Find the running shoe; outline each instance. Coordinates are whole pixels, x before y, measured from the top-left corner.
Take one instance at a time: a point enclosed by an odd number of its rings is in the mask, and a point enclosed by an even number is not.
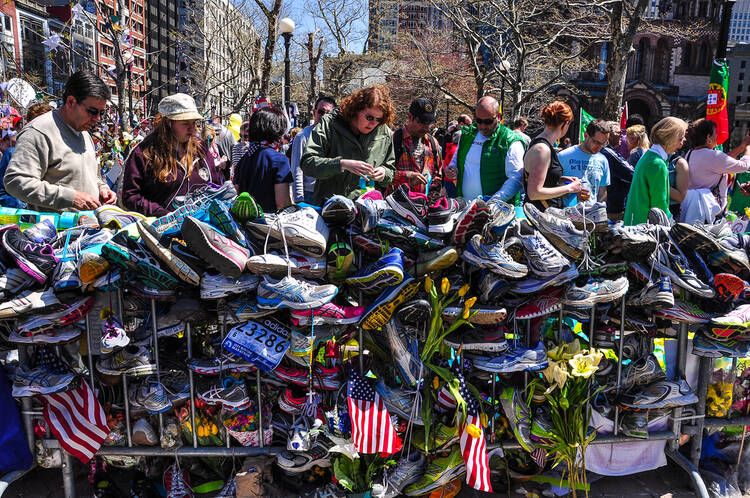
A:
[[[44,219],[23,231],[23,234],[31,241],[38,244],[50,244],[55,240],[57,232],[55,225],[50,219]]]
[[[0,319],[16,318],[16,317],[31,313],[38,314],[52,313],[67,308],[64,304],[60,302],[51,288],[43,292],[37,291],[27,291],[23,293],[16,298],[0,303]]]
[[[674,307],[655,311],[655,316],[678,322],[693,324],[698,324],[707,323],[715,316],[703,310],[695,304],[684,301],[676,298]]]
[[[514,293],[519,295],[536,293],[546,288],[559,286],[576,279],[580,276],[576,265],[571,264],[560,273],[551,277],[530,277],[514,282],[510,290]]]
[[[377,223],[376,232],[382,237],[389,240],[395,244],[403,244],[421,251],[433,251],[444,248],[446,245],[443,241],[418,231],[416,227],[411,226],[403,222],[396,221],[390,218],[383,218]],[[358,241],[354,239],[356,245]]]
[[[279,467],[285,472],[291,474],[298,474],[309,470],[316,466],[322,468],[332,466],[332,461],[329,455],[329,445],[325,442],[324,438],[318,438],[312,445],[309,451],[302,452],[282,451],[277,457],[276,461]]]
[[[543,406],[537,406],[533,414],[530,432],[530,440],[536,444],[551,444],[555,438],[555,429],[549,410],[546,406],[542,405]]]
[[[566,219],[562,219],[542,212],[531,203],[526,203],[523,208],[528,221],[548,239],[560,252],[573,259],[579,259],[583,254],[583,249],[586,242],[586,238],[584,233],[576,228],[570,220]]]
[[[458,258],[458,252],[452,247],[446,247],[437,251],[425,252],[420,252],[417,257],[415,273],[419,276],[437,271],[444,270],[454,265]]]
[[[574,206],[563,208],[548,208],[545,213],[564,219],[570,220],[577,229],[592,232],[596,230],[604,230],[608,225],[608,221],[606,207],[606,203],[602,202],[596,202],[592,204],[584,203],[579,203]]]
[[[169,241],[169,250],[176,256],[185,263],[191,267],[194,271],[200,275],[204,274],[209,269],[209,264],[188,248],[184,241],[174,238]]]
[[[431,233],[445,234],[452,233],[454,229],[456,220],[465,207],[466,202],[461,199],[452,199],[441,196],[433,205],[428,207],[427,212],[427,218],[428,232]]]
[[[473,360],[474,366],[480,370],[497,373],[506,373],[526,371],[536,371],[544,369],[548,366],[547,353],[541,341],[533,348],[516,347],[501,356],[493,357],[478,357]]]
[[[531,439],[531,430],[532,418],[529,406],[523,398],[522,392],[511,387],[504,389],[499,398],[505,415],[509,422],[516,439],[527,452],[532,452],[534,448]]]
[[[657,246],[657,241],[655,232],[653,227],[645,224],[634,226],[626,226],[621,223],[608,226],[598,237],[599,241],[598,247],[604,248],[609,255],[613,257],[617,257],[627,261],[643,261],[655,251]]]
[[[704,254],[710,254],[719,252],[725,249],[719,242],[723,237],[732,236],[731,230],[725,224],[705,225],[697,223],[691,224],[681,222],[673,225],[670,229],[670,235],[678,245],[690,248]]]
[[[22,364],[16,368],[12,391],[12,397],[18,397],[33,396],[39,394],[43,395],[52,394],[66,390],[75,378],[75,374],[71,372],[57,372],[48,366],[43,365],[32,368]]]
[[[727,340],[739,337],[750,337],[750,304],[744,304],[722,316],[715,317],[711,319],[709,328],[714,337],[718,340]]]
[[[332,324],[330,325],[343,324],[351,324],[359,321],[365,308],[360,306],[350,307],[342,307],[335,304],[336,303],[329,302],[320,307],[312,309],[292,310],[291,315],[292,323],[296,326],[306,326],[312,324],[317,325]]]
[[[730,302],[736,300],[744,291],[746,284],[744,280],[732,274],[724,273],[719,273],[714,275],[713,284],[717,298]]]
[[[348,226],[354,222],[357,214],[357,210],[353,201],[345,196],[339,195],[334,195],[325,202],[321,210],[321,216],[326,223],[330,226],[339,226],[344,227]]]
[[[496,194],[486,201],[491,213],[491,217],[489,223],[486,228],[488,232],[498,238],[502,237],[516,218],[516,214],[515,207],[501,200]]]
[[[258,305],[256,297],[244,295],[240,297],[235,297],[230,300],[223,300],[218,302],[217,309],[217,316],[219,323],[228,324],[235,324],[246,321],[250,319],[266,316],[274,313],[274,310],[261,309]]]
[[[624,412],[621,419],[620,428],[624,435],[635,438],[648,439],[648,414],[644,412],[643,413],[635,412]]]
[[[388,322],[385,326],[386,337],[391,350],[392,357],[400,375],[402,382],[407,385],[412,386],[416,385],[422,379],[426,373],[419,356],[418,342],[416,338],[408,334],[406,330],[397,320],[393,319]]]
[[[223,352],[218,356],[204,359],[194,358],[187,361],[188,368],[196,373],[204,375],[219,375],[224,372],[231,373],[251,373],[255,371],[254,365],[235,355],[227,352]]]
[[[176,275],[184,282],[196,286],[200,284],[200,275],[186,262],[168,248],[161,244],[159,240],[159,235],[145,220],[141,220],[136,223],[137,229],[144,243],[149,250]]]
[[[418,450],[407,454],[400,459],[395,466],[385,471],[384,480],[385,490],[381,498],[395,498],[401,495],[402,491],[408,486],[415,483],[421,479],[427,468],[427,461],[424,454]]]
[[[339,282],[345,279],[349,274],[354,264],[354,252],[351,246],[348,242],[343,242],[339,241],[331,244],[327,252],[326,262],[328,278],[330,282]],[[381,253],[378,249],[377,254]]]
[[[428,323],[430,321],[432,313],[432,308],[429,302],[424,299],[415,299],[405,303],[397,310],[396,314],[399,322],[411,325],[420,325]]]
[[[38,344],[65,344],[79,339],[81,335],[81,330],[76,327],[68,327],[66,328],[53,328],[45,330],[39,333],[21,333],[17,328],[11,331],[8,337],[8,341],[12,343],[33,345]]]
[[[217,299],[229,296],[235,294],[240,294],[252,291],[257,288],[259,281],[257,276],[244,274],[236,278],[229,277],[222,274],[213,274],[205,273],[200,280],[200,295],[201,299]]]
[[[285,242],[290,250],[294,250],[302,254],[319,258],[324,257],[327,245],[329,230],[322,218],[313,208],[307,207],[294,210],[286,210],[274,216],[267,215],[263,221],[251,221],[246,224],[249,232],[257,241],[262,242],[268,240],[268,247],[272,249],[283,249]]]
[[[151,355],[145,347],[141,346],[130,345],[109,356],[103,357],[97,361],[96,367],[99,372],[105,375],[120,375],[124,373],[128,375],[146,375],[156,373],[156,366],[152,361]]]
[[[415,192],[411,192],[408,184],[401,184],[389,195],[385,199],[391,209],[410,223],[418,228],[422,230],[427,230],[427,226],[425,223],[427,212],[427,197],[423,194]]]
[[[705,283],[700,281],[691,269],[685,257],[675,245],[670,243],[664,243],[649,260],[649,264],[653,265],[654,269],[664,275],[669,277],[674,285],[702,297],[711,298],[714,296],[714,290]]]
[[[676,381],[663,380],[649,385],[639,391],[631,393],[622,393],[618,399],[618,405],[627,410],[635,410],[639,411],[665,409],[686,406],[697,403],[698,398],[684,379]]]
[[[314,285],[307,282],[286,276],[280,280],[273,280],[265,275],[258,287],[257,299],[259,307],[265,309],[280,309],[285,308],[300,309],[318,308],[331,301],[338,291],[338,287],[329,284],[323,285]]]
[[[407,421],[411,420],[415,424],[420,426],[424,425],[421,415],[418,411],[412,414],[416,401],[417,392],[415,390],[395,389],[388,386],[380,379],[374,388],[386,406],[389,412],[397,415]]]
[[[422,477],[414,483],[406,487],[403,491],[406,496],[420,496],[429,494],[434,491],[437,490],[466,473],[466,468],[460,448],[455,445],[447,456],[438,458],[433,460]]]
[[[77,266],[74,260],[60,260],[57,265],[53,274],[52,278],[54,290],[57,292],[62,292],[81,289],[82,283],[78,275]]]
[[[654,225],[658,225],[666,227],[671,227],[672,223],[669,215],[665,211],[658,207],[651,207],[648,212],[647,217],[647,223]]]
[[[198,398],[210,405],[220,405],[229,410],[234,411],[244,409],[250,407],[250,399],[244,382],[240,381],[237,383],[227,387],[215,383],[206,389],[199,391]]]
[[[109,263],[104,257],[91,251],[85,251],[79,255],[77,263],[78,269],[78,275],[83,285],[87,285],[91,283],[107,272],[109,268]]]
[[[0,275],[0,302],[4,302],[9,300],[20,292],[29,288],[35,285],[37,281],[25,272],[19,268],[10,268]],[[75,264],[73,267],[75,271]]]
[[[125,347],[130,343],[130,339],[126,333],[119,319],[116,318],[111,312],[101,323],[101,331],[102,329],[100,349],[102,353],[107,354],[111,353],[116,347]]]
[[[164,385],[160,382],[156,376],[148,376],[139,384],[133,395],[134,404],[143,408],[151,414],[157,414],[169,411],[172,407],[172,403],[168,396]]]
[[[481,234],[490,219],[491,213],[489,208],[485,202],[481,199],[474,199],[466,202],[468,203],[457,217],[453,234],[452,240],[455,245],[465,245],[476,234]]]
[[[696,355],[715,358],[727,357],[728,358],[745,358],[750,356],[750,342],[733,340],[717,340],[711,337],[703,330],[699,330],[695,335],[693,339],[693,344],[692,353]]]
[[[94,213],[98,220],[101,227],[105,227],[117,230],[124,228],[124,227],[140,220],[144,220],[147,218],[139,213],[125,210],[115,205],[105,204],[95,210]]]
[[[468,318],[469,323],[479,325],[497,325],[503,322],[507,316],[507,312],[504,307],[491,305],[477,304],[471,308],[471,313]],[[464,309],[458,306],[449,306],[443,309],[442,316],[446,322],[451,323],[462,317]]]
[[[532,273],[540,277],[545,278],[552,277],[559,274],[571,266],[570,262],[544,237],[526,220],[520,220],[516,225],[517,230],[516,234],[523,246],[528,268]]]
[[[41,284],[44,284],[52,275],[57,264],[58,260],[51,245],[34,243],[24,236],[22,232],[16,227],[12,227],[2,231],[2,242],[5,250],[16,262],[21,269]]]
[[[378,297],[368,308],[363,315],[360,321],[360,326],[365,330],[376,330],[381,328],[389,322],[395,310],[405,302],[413,298],[419,290],[419,281],[406,274],[404,280],[398,285],[385,289]]]
[[[511,257],[505,250],[502,243],[483,243],[482,236],[476,233],[471,239],[467,245],[465,250],[462,254],[462,258],[472,264],[480,268],[485,268],[490,270],[505,278],[518,279],[527,275],[529,270],[527,266],[516,262]]]
[[[346,283],[354,290],[372,294],[381,292],[386,288],[400,283],[404,279],[403,262],[403,252],[398,248],[393,248],[374,263],[359,271],[352,276],[346,279]]]
[[[265,217],[262,209],[248,192],[241,192],[233,202],[230,211],[236,220],[240,222],[244,222]]]
[[[390,209],[387,202],[384,200],[377,200],[361,197],[355,201],[357,213],[357,217],[361,229],[363,233],[367,233],[375,229],[378,222],[384,213]]]
[[[284,255],[280,255],[272,252],[253,256],[248,259],[247,268],[249,271],[258,275],[267,275],[276,278],[281,278],[290,273],[294,276],[306,278],[320,278],[324,276],[326,271],[326,264],[324,260],[302,255],[297,255],[290,253],[288,258]]]
[[[341,385],[341,371],[337,368],[326,367],[316,362],[313,367],[312,384],[313,388],[327,390],[337,390]],[[283,381],[296,385],[306,387],[310,384],[309,368],[288,367],[280,365],[272,372],[274,376]]]
[[[611,302],[616,300],[623,296],[627,291],[629,285],[626,277],[621,277],[615,280],[609,280],[589,278],[587,282],[581,286],[573,285],[568,286],[565,292],[562,300],[564,305],[577,306],[594,306],[597,304]]]
[[[426,454],[430,454],[443,451],[449,448],[459,442],[457,428],[452,426],[448,426],[441,422],[437,422],[437,425],[432,425],[430,436],[425,438],[424,429],[420,427],[415,430],[412,440],[412,445],[421,452]],[[455,401],[452,409],[455,410]]]
[[[235,278],[239,277],[244,269],[251,254],[248,250],[224,235],[210,225],[192,216],[187,216],[182,225],[182,235],[188,247],[203,259],[208,262],[222,273]]]
[[[227,206],[224,202],[215,199],[208,204],[209,222],[211,225],[219,230],[225,235],[244,248],[250,248],[245,233],[232,216]]]
[[[444,338],[443,342],[452,348],[457,350],[461,347],[463,351],[472,352],[477,351],[481,352],[498,353],[504,353],[510,348],[505,337],[506,330],[505,327],[494,327],[489,329],[465,327],[461,327]]]
[[[643,357],[643,349],[639,344],[637,353],[629,351],[627,356],[633,360],[623,368],[620,386],[621,392],[629,391],[635,387],[644,386],[666,379],[666,375],[662,369],[657,359],[652,353],[648,353]]]
[[[479,291],[478,295],[480,302],[491,304],[495,303],[511,289],[512,284],[506,280],[501,278],[493,272],[488,270],[483,270],[479,281],[478,290]]]
[[[286,388],[278,398],[278,405],[283,411],[292,415],[300,415],[308,398],[304,395],[300,396],[295,396],[291,389]]]
[[[644,286],[642,290],[630,296],[627,301],[628,305],[636,307],[650,308],[655,310],[672,308],[675,304],[673,290],[669,277],[659,277],[655,282],[651,281]]]
[[[515,315],[515,320],[521,320],[545,316],[558,311],[562,308],[562,303],[561,296],[562,292],[560,288],[554,288],[545,290],[531,298],[531,301],[517,308]]]

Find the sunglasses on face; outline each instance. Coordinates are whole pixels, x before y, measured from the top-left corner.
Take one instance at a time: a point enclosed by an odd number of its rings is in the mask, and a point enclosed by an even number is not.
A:
[[[497,118],[480,119],[480,118],[475,117],[475,122],[479,125],[489,125],[494,124]]]
[[[98,117],[102,115],[105,111],[107,109],[101,110],[100,110],[88,107],[84,107],[86,111],[90,116],[94,117]]]
[[[365,119],[369,122],[375,121],[379,124],[381,124],[383,122],[383,118],[378,118],[369,114],[367,114],[366,116],[365,114]]]

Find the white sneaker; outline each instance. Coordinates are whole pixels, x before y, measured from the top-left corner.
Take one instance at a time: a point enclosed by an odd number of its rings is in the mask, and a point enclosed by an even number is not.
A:
[[[133,427],[132,442],[138,445],[145,446],[155,446],[159,441],[155,431],[145,418],[142,418],[137,420]]]
[[[283,212],[275,216],[267,215],[264,223],[248,222],[246,227],[257,239],[264,240],[268,234],[270,248],[283,248],[284,239],[289,249],[294,249],[299,253],[315,257],[323,257],[327,246],[329,230],[322,218],[314,209],[307,207],[291,212]],[[284,234],[282,238],[282,229]]]
[[[62,344],[74,341],[80,337],[81,333],[80,329],[73,327],[59,329],[49,329],[36,334],[30,333],[22,333],[17,330],[13,330],[10,334],[8,340],[10,342],[20,344]]]
[[[259,280],[257,276],[253,275],[242,275],[238,278],[234,278],[221,274],[212,274],[206,273],[201,277],[200,284],[200,295],[201,299],[217,299],[228,296],[232,294],[241,294],[255,289],[258,285]]]
[[[0,297],[3,300],[7,300],[21,291],[31,287],[36,281],[28,274],[19,268],[9,268],[4,274],[0,275]]]
[[[260,275],[267,275],[276,278],[283,278],[290,270],[292,275],[307,278],[321,278],[325,275],[327,268],[325,260],[297,254],[289,253],[289,260],[283,255],[279,255],[274,252],[250,257],[247,266],[248,271]]]
[[[102,322],[101,325],[102,332],[101,339],[101,352],[106,354],[112,352],[115,347],[125,347],[130,343],[130,339],[126,333],[120,321],[115,316],[111,316]]]
[[[37,291],[29,291],[24,293],[15,299],[0,303],[0,319],[12,318],[32,312],[39,313],[48,313],[66,308],[58,299],[54,293],[53,289],[49,289],[43,292]]]
[[[329,284],[323,285],[316,285],[290,277],[285,277],[281,280],[275,281],[265,276],[258,288],[257,300],[259,308],[268,309],[279,309],[283,308],[300,309],[317,308],[331,301],[338,291],[337,287]]]
[[[517,224],[517,235],[523,246],[527,261],[527,266],[531,272],[540,277],[551,277],[559,274],[570,266],[570,262],[538,231],[526,220],[520,220]]]

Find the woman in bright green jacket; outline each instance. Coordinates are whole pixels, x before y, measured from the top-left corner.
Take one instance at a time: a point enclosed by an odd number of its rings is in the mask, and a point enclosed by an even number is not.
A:
[[[320,206],[330,197],[335,194],[343,195],[353,199],[360,195],[360,178],[367,182],[374,181],[379,189],[383,190],[392,182],[395,169],[395,157],[392,140],[392,133],[389,127],[393,122],[395,114],[388,89],[380,84],[358,90],[343,100],[339,109],[327,115],[314,127],[305,147],[300,164],[304,174],[316,178],[313,203]]]
[[[625,214],[623,220],[626,225],[634,225],[647,222],[649,210],[653,207],[658,207],[671,217],[669,208],[670,198],[670,189],[667,159],[669,155],[681,148],[684,142],[687,123],[679,118],[668,117],[661,120],[652,128],[650,137],[652,144],[649,150],[645,152],[636,165],[626,204]]]

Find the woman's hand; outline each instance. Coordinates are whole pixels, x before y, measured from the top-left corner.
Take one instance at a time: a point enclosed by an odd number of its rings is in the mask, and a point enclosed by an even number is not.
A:
[[[575,194],[581,193],[585,191],[581,179],[576,177],[562,176],[561,181],[565,183],[568,193]]]
[[[357,176],[367,179],[374,176],[374,171],[371,165],[362,161],[353,160],[345,159],[340,160],[340,164],[342,171],[348,171]]]
[[[377,167],[372,170],[371,178],[375,181],[378,182],[382,181],[385,177],[386,173],[386,171],[384,167]]]

